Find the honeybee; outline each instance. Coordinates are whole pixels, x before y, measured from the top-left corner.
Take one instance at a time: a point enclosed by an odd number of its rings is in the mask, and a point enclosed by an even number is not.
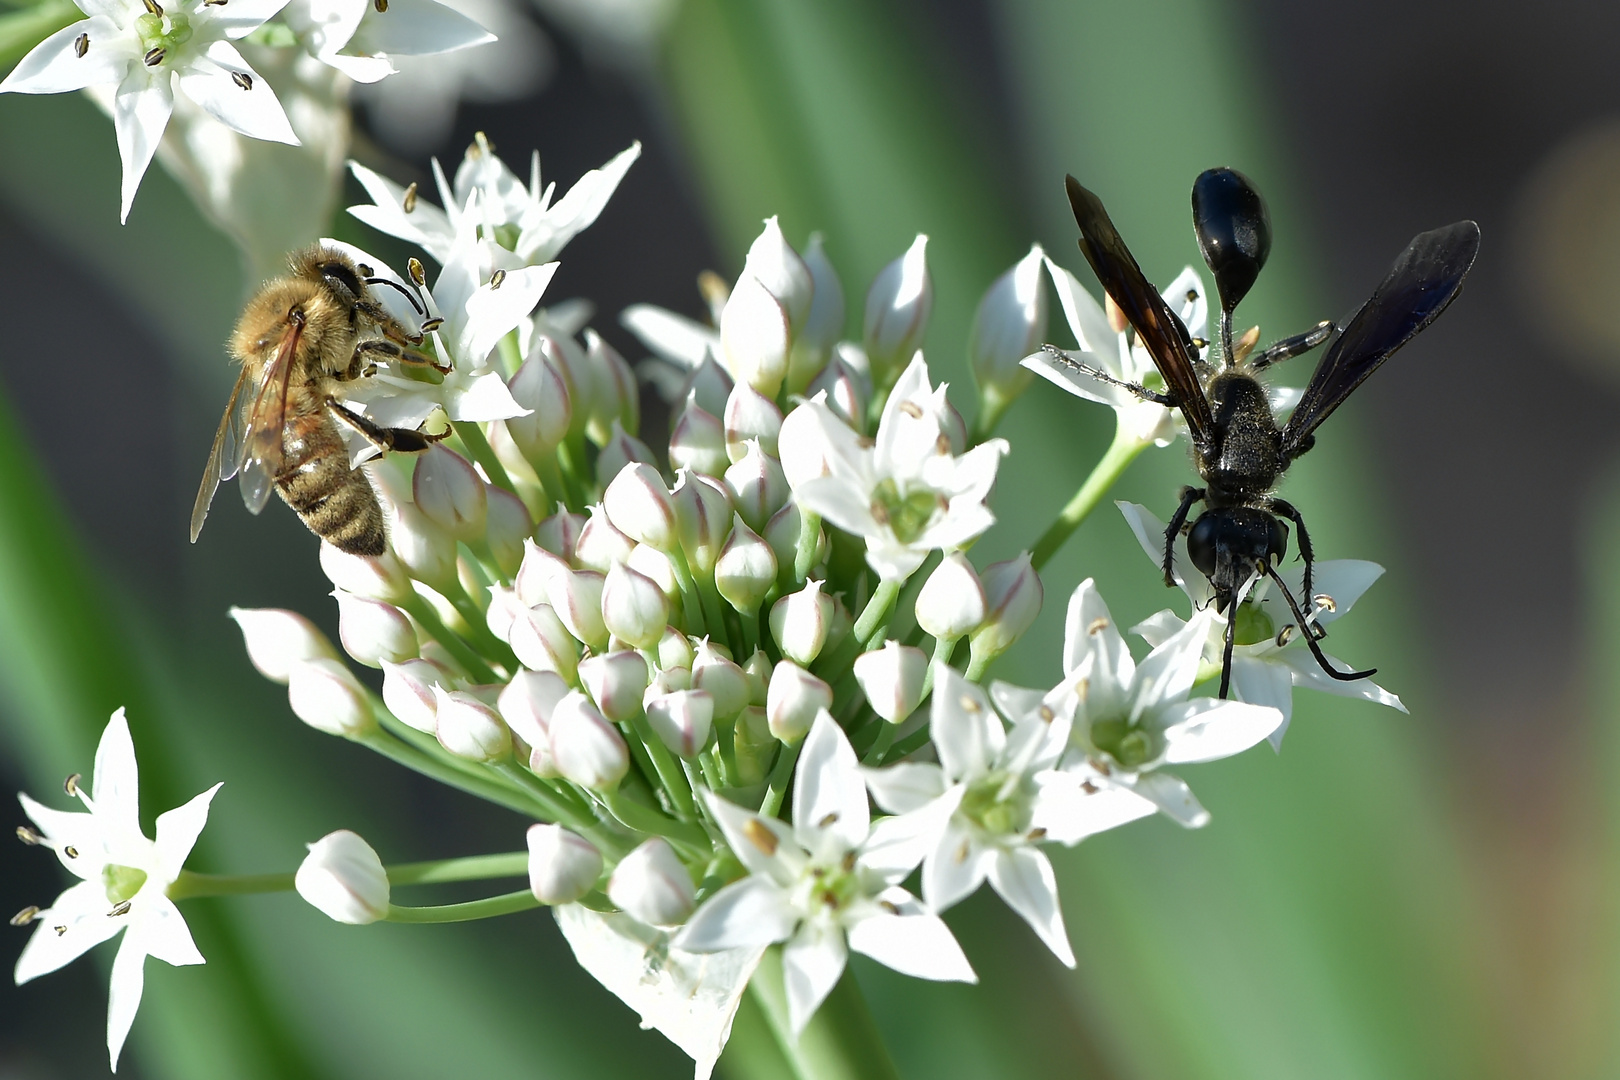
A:
[[[381,427],[345,406],[337,397],[338,384],[367,375],[376,360],[438,366],[430,357],[411,351],[423,340],[392,317],[374,298],[368,286],[401,287],[335,249],[318,245],[290,255],[291,275],[268,281],[247,304],[227,345],[241,370],[213,442],[191,517],[191,541],[196,542],[220,482],[238,474],[246,508],[255,515],[262,510],[273,487],[316,536],[353,555],[382,555],[387,541],[381,505],[364,469],[351,469],[339,422],[352,428],[383,451],[419,452],[444,436],[409,429]],[[400,288],[415,309],[422,311],[415,298]]]

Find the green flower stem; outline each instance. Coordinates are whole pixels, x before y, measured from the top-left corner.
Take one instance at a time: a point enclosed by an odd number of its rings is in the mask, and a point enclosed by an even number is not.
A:
[[[586,464],[585,442],[582,434],[569,436],[557,447],[556,454],[563,484],[567,493],[568,505],[577,513],[583,513],[587,503],[584,492],[590,485],[590,478],[582,474]]]
[[[548,818],[555,823],[561,824],[589,839],[600,848],[610,851],[620,850],[620,846],[616,839],[606,834],[589,810],[579,808],[571,797],[560,793],[545,782],[512,761],[491,765],[492,769],[518,786],[536,802],[546,809]]]
[[[446,596],[468,624],[471,643],[476,646],[484,656],[494,659],[509,671],[515,671],[521,666],[512,650],[489,629],[485,612],[479,608],[474,600],[457,579],[453,592]]]
[[[508,379],[515,375],[523,361],[519,346],[517,330],[502,336],[498,344],[499,354],[501,361],[503,372]]]
[[[931,733],[929,724],[924,724],[919,728],[896,742],[886,756],[887,760],[902,760],[928,743]]]
[[[900,725],[884,721],[872,745],[863,759],[863,764],[874,766],[880,765],[888,751],[894,742]]]
[[[528,874],[528,851],[512,852],[408,863],[386,868],[390,886],[492,879],[496,878],[523,877]]]
[[[748,989],[760,1006],[780,1048],[799,1080],[898,1080],[899,1076],[852,972],[848,968],[796,1039],[790,1028],[784,988],[780,946],[773,946],[766,951]]]
[[[714,758],[721,781],[721,787],[735,786],[737,782],[737,771],[735,750],[736,716],[716,723],[717,734],[715,745],[707,752]]]
[[[1117,423],[1114,438],[1107,451],[1069,502],[1032,548],[1031,558],[1033,567],[1039,570],[1095,508],[1129,465],[1151,442],[1137,438]]]
[[[970,448],[976,446],[990,438],[1007,410],[1017,397],[1006,397],[994,388],[988,387],[981,391],[979,412],[969,436],[968,443]]]
[[[760,807],[761,815],[767,817],[778,816],[802,745],[802,741],[797,744],[783,746],[772,769],[766,793]]]
[[[430,636],[439,642],[476,683],[487,684],[501,681],[487,663],[472,650],[464,640],[446,627],[430,603],[419,595],[414,593],[402,606]]]
[[[698,825],[677,820],[616,792],[607,792],[600,796],[609,810],[622,824],[636,832],[660,836],[675,842],[705,857],[712,854],[712,843],[707,833]]]
[[[700,593],[698,584],[680,546],[676,544],[671,551],[666,553],[676,574],[678,587],[682,596],[683,615],[693,636],[709,635],[724,636],[724,623],[715,618],[711,627],[711,612]]]
[[[535,456],[526,458],[533,469],[545,492],[546,501],[553,506],[560,503],[573,512],[580,512],[580,508],[570,501],[569,493],[561,475],[554,452],[550,453],[543,452]]]
[[[834,686],[835,695],[853,685],[852,663],[856,656],[879,643],[887,628],[887,617],[904,583],[900,581],[883,580],[865,604],[850,634],[833,649],[819,656],[814,667],[816,674]]]
[[[760,623],[758,610],[738,612],[742,632],[744,653],[733,658],[740,664],[747,661],[759,647]]]
[[[920,700],[927,699],[933,687],[936,668],[941,665],[949,666],[957,643],[962,639],[958,637],[936,638],[933,654],[925,676],[922,693]]]
[[[478,424],[466,421],[455,423],[455,429],[463,444],[477,463],[482,465],[491,483],[515,495],[516,488]]]
[[[663,742],[651,728],[645,714],[640,713],[631,720],[636,736],[646,748],[658,777],[669,796],[677,814],[688,822],[697,816],[691,790],[684,774]]]
[[[527,792],[515,790],[494,778],[469,775],[378,729],[359,737],[355,741],[425,776],[510,809],[526,817],[553,820],[548,810]]]
[[[714,584],[712,572],[707,578],[693,574],[694,582],[702,603],[706,621],[711,637],[720,638],[731,650],[734,657],[739,655],[740,642],[734,639],[731,635],[725,619],[725,614],[729,607],[721,598]]]
[[[998,657],[989,655],[974,653],[964,673],[964,678],[970,682],[980,682],[991,664]]]
[[[179,876],[169,887],[166,894],[172,901],[201,897],[258,894],[289,891],[294,888],[294,872],[245,875],[206,874],[182,870]]]
[[[801,585],[807,580],[814,560],[820,534],[821,520],[818,515],[805,511],[801,506],[801,530],[796,550],[793,571],[793,580]]]
[[[442,923],[471,921],[515,913],[541,906],[541,902],[527,889],[478,900],[454,904],[418,907],[407,907],[390,904],[385,921],[401,923]]]

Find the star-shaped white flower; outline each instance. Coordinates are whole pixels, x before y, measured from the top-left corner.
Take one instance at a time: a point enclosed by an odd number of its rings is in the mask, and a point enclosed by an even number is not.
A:
[[[1259,579],[1240,606],[1232,662],[1231,691],[1237,700],[1273,707],[1281,711],[1284,721],[1269,738],[1278,749],[1291,720],[1293,687],[1302,686],[1339,696],[1371,701],[1407,712],[1399,698],[1367,678],[1350,681],[1336,680],[1324,673],[1303,642],[1287,604],[1269,578]],[[1325,627],[1348,613],[1364,592],[1385,572],[1379,564],[1361,560],[1324,560],[1313,563],[1312,598],[1303,596],[1303,566],[1296,562],[1278,569],[1293,595],[1306,608],[1309,621]],[[1172,577],[1197,610],[1210,605],[1214,595],[1208,579],[1191,567],[1184,537],[1178,537],[1172,553]],[[1157,567],[1162,567],[1165,525],[1141,505],[1121,502],[1119,507],[1143,548]],[[1187,623],[1166,608],[1131,629],[1155,647],[1176,634]],[[1218,616],[1210,622],[1203,662],[1217,672],[1222,661],[1226,617]],[[1324,652],[1329,662],[1342,672],[1355,669]]]
[[[1113,799],[1096,787],[1088,793],[1080,778],[1055,768],[1068,745],[1075,694],[1065,685],[1046,696],[997,683],[994,695],[1014,722],[1009,733],[982,689],[947,666],[938,665],[932,700],[930,735],[940,763],[910,762],[864,772],[877,805],[898,816],[894,822],[918,821],[927,852],[923,864],[923,896],[931,908],[941,912],[971,894],[988,878],[996,892],[1018,913],[1065,964],[1073,968],[1075,960],[1065,933],[1051,862],[1033,845],[1044,840],[1072,844],[1087,836],[1152,812],[1152,806],[1140,798]]]
[[[126,220],[136,192],[172,114],[177,89],[225,125],[249,137],[297,145],[298,141],[274,92],[231,43],[247,35],[279,11],[288,0],[233,0],[228,4],[213,4],[200,0],[76,0],[87,17],[54,33],[34,47],[0,85],[0,92],[58,93],[102,86],[116,86],[111,109],[122,162],[121,222]]]
[[[1183,780],[1160,770],[1161,766],[1211,761],[1238,753],[1265,739],[1282,724],[1282,713],[1275,708],[1216,698],[1187,698],[1196,681],[1214,613],[1212,606],[1197,612],[1183,629],[1166,639],[1137,666],[1091,578],[1075,589],[1067,611],[1064,652],[1065,686],[1074,692],[1076,704],[1065,768],[1091,787],[1119,789],[1137,796],[1186,827],[1201,827],[1210,817]]]
[[[469,148],[451,186],[436,158],[432,165],[444,210],[413,194],[407,211],[407,190],[358,163],[350,162],[351,169],[374,202],[349,208],[351,214],[380,231],[420,245],[440,263],[448,265],[469,226],[481,244],[486,278],[495,269],[513,270],[551,261],[573,237],[594,223],[642,149],[638,141],[599,168],[588,172],[554,203],[555,182],[542,187],[538,151],[531,158],[530,183],[526,187],[480,136]]]
[[[310,55],[360,83],[374,83],[397,71],[389,57],[441,54],[496,41],[496,37],[478,23],[436,0],[391,0],[379,5],[369,0],[287,0],[283,17]]]
[[[705,799],[731,848],[750,874],[720,890],[700,906],[671,944],[688,952],[711,952],[783,942],[784,979],[791,1027],[799,1033],[843,973],[850,948],[903,973],[927,979],[974,982],[977,977],[945,924],[898,884],[923,857],[915,822],[891,819],[872,827],[865,785],[852,747],[830,714],[822,709],[806,737],[797,768],[792,825],[757,814],[705,791]]]
[[[985,502],[993,486],[1000,458],[1009,448],[1004,440],[990,439],[960,456],[953,452],[953,426],[943,384],[931,389],[927,367],[919,351],[887,399],[874,441],[867,439],[846,424],[820,400],[805,401],[784,420],[780,443],[783,467],[800,507],[867,541],[867,562],[886,580],[904,580],[920,566],[930,551],[959,549],[986,531],[995,521]]]
[[[140,1003],[144,982],[144,962],[148,954],[175,966],[205,963],[178,909],[167,895],[205,824],[210,802],[220,784],[156,818],[156,841],[145,838],[139,823],[136,759],[123,708],[114,713],[101,738],[94,764],[93,797],[74,782],[68,786],[90,812],[59,812],[19,793],[22,807],[66,868],[81,879],[34,917],[39,924],[16,963],[15,980],[18,985],[62,967],[96,945],[126,930],[111,971],[107,1042],[113,1070]]]

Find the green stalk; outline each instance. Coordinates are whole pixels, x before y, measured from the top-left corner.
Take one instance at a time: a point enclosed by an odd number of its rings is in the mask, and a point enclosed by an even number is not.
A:
[[[884,721],[872,745],[863,759],[863,764],[874,766],[882,764],[885,755],[894,742],[900,725]]]
[[[767,950],[749,985],[749,991],[761,1007],[771,1031],[800,1080],[899,1080],[899,1076],[861,991],[849,967],[796,1039],[791,1031],[785,995],[780,947],[774,946]]]
[[[463,422],[455,424],[455,429],[463,444],[477,463],[483,467],[491,483],[515,495],[516,488],[478,424],[474,422]]]
[[[475,645],[486,656],[494,659],[509,671],[515,671],[521,665],[507,644],[499,640],[488,627],[485,612],[479,609],[475,601],[465,590],[458,579],[453,591],[445,596],[468,624],[471,644]]]
[[[1105,454],[1058,516],[1035,543],[1031,553],[1032,567],[1039,570],[1093,510],[1130,464],[1151,442],[1142,440],[1125,430],[1123,425],[1116,423],[1115,435]]]
[[[669,796],[678,815],[688,821],[697,816],[691,790],[683,773],[666,746],[651,728],[645,714],[639,713],[630,721],[637,737],[646,748],[659,778]]]
[[[625,826],[637,832],[660,836],[680,844],[698,853],[706,855],[712,851],[712,844],[708,835],[700,826],[672,818],[651,807],[645,806],[616,792],[602,794],[601,798],[611,813]]]
[[[391,886],[526,876],[528,869],[528,853],[524,851],[409,863],[387,868],[387,875]],[[259,894],[290,891],[295,888],[295,874],[291,872],[243,875],[209,874],[184,870],[166,892],[170,899],[178,900],[204,897]]]
[[[471,649],[463,639],[446,627],[430,603],[414,592],[401,606],[414,618],[429,635],[441,644],[476,683],[488,684],[500,681],[487,663]]]
[[[766,793],[760,807],[760,815],[767,817],[778,816],[802,745],[802,741],[797,744],[783,746],[772,769]]]
[[[384,921],[403,923],[442,923],[471,921],[519,912],[541,906],[541,902],[528,889],[463,903],[418,907],[408,907],[391,904]]]
[[[553,820],[548,808],[540,804],[527,793],[516,791],[492,779],[484,779],[464,773],[429,756],[417,748],[401,741],[379,729],[353,740],[418,773],[514,811],[526,817]]]
[[[821,526],[820,516],[801,509],[801,530],[796,550],[793,571],[793,579],[795,583],[802,584],[808,579],[818,545]]]
[[[591,840],[599,847],[618,848],[611,839],[601,834],[600,825],[588,811],[582,812],[573,804],[573,800],[557,792],[542,780],[513,762],[509,761],[493,765],[493,769],[516,784],[537,803],[544,808],[552,821],[566,826]]]
[[[208,874],[182,870],[179,876],[169,887],[166,894],[173,901],[202,897],[245,895],[290,891],[294,888],[294,874],[290,872],[244,875]]]

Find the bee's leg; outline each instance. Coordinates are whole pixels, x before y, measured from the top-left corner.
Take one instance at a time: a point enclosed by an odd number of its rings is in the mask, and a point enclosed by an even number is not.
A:
[[[1298,532],[1299,554],[1304,563],[1303,588],[1303,602],[1308,605],[1314,605],[1313,582],[1314,551],[1300,512],[1291,504],[1283,500],[1274,498],[1269,500],[1269,510],[1293,523]],[[1313,622],[1309,627],[1301,625],[1301,630],[1318,639],[1326,635],[1325,629]]]
[[[1325,342],[1334,330],[1334,324],[1328,320],[1323,320],[1310,330],[1303,333],[1279,340],[1251,360],[1249,365],[1253,371],[1262,370],[1274,363],[1308,352]]]
[[[348,368],[336,376],[341,381],[350,381],[369,373],[370,364],[365,361],[366,356],[375,354],[391,362],[413,366],[429,366],[443,374],[449,374],[452,369],[449,365],[442,366],[427,355],[406,349],[388,339],[364,339],[357,344]]]
[[[1166,529],[1163,568],[1166,587],[1173,587],[1175,583],[1172,571],[1175,538],[1184,526],[1192,505],[1206,497],[1206,490],[1186,486],[1181,489],[1179,505]]]
[[[1178,403],[1174,397],[1168,394],[1152,390],[1141,385],[1122,380],[1099,368],[1076,361],[1063,350],[1051,344],[1045,344],[1042,349],[1055,360],[1072,370],[1126,390],[1139,398],[1170,408],[1177,407]]]
[[[335,417],[358,432],[380,450],[388,452],[417,453],[450,435],[450,428],[439,434],[430,434],[408,428],[386,427],[378,425],[351,410],[333,398],[327,398],[327,407]]]

